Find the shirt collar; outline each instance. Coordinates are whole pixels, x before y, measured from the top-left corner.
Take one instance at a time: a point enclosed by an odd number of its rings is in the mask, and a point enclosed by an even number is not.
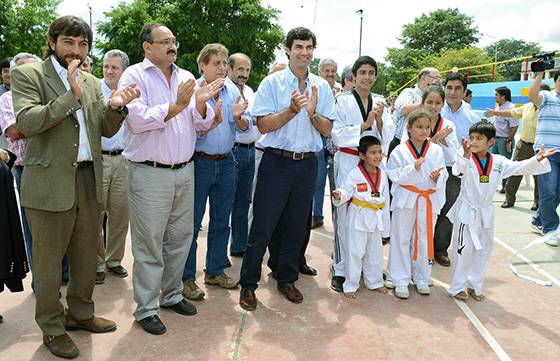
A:
[[[57,74],[62,78],[67,78],[68,71],[61,65],[54,55],[51,55],[51,61]]]
[[[453,112],[449,105],[448,104],[446,100],[445,105],[445,106],[451,113],[456,114],[460,112],[464,109],[463,104],[464,106],[464,101],[461,102],[461,104],[457,110],[458,111]]]
[[[288,66],[283,70],[282,69],[283,75],[285,78],[291,85],[295,85],[296,88],[299,88],[299,84],[298,79],[294,73],[293,73],[288,64]],[[308,72],[306,80],[306,87],[309,85],[310,75],[309,69]]]
[[[144,70],[152,67],[157,68],[157,66],[151,62],[148,58],[144,58],[144,59],[142,62],[142,67]],[[171,64],[172,72],[178,71],[177,70],[179,69],[177,65],[175,64]]]

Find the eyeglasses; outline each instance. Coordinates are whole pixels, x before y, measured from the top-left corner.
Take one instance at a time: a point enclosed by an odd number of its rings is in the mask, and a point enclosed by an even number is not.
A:
[[[426,76],[426,77],[439,81],[441,81],[441,77],[439,76],[433,76],[428,74],[424,76]]]
[[[164,45],[166,47],[170,47],[168,46],[173,45],[177,48],[179,48],[180,44],[180,42],[175,40],[176,39],[171,39],[173,40],[156,41],[152,41],[149,43],[155,43]]]

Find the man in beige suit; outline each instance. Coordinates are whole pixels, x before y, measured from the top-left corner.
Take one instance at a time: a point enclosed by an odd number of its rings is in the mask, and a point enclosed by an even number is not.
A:
[[[94,316],[94,305],[92,298],[95,277],[98,229],[102,196],[101,188],[102,166],[100,141],[102,135],[111,136],[116,133],[127,113],[126,104],[139,96],[139,91],[132,85],[114,92],[105,107],[99,80],[78,69],[91,48],[93,33],[84,20],[74,16],[64,16],[55,20],[49,27],[47,56],[43,62],[16,67],[12,73],[12,92],[17,128],[27,137],[26,153],[22,178],[21,202],[27,214],[33,239],[33,263],[36,300],[36,321],[43,332],[43,342],[54,355],[66,358],[73,358],[79,355],[79,350],[64,330],[83,329],[93,332],[108,332],[117,328],[114,322]],[[70,277],[66,297],[68,308],[66,312],[59,298],[62,256],[66,253],[70,264]]]

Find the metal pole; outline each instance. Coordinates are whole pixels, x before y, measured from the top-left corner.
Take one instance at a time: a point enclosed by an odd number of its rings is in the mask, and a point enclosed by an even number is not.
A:
[[[360,17],[360,26],[359,43],[359,56],[361,56],[362,42],[362,33],[363,15],[363,9],[359,9],[359,10],[355,12],[358,13]]]
[[[92,7],[90,3],[88,1],[89,15],[89,24],[91,29],[93,29],[92,24]]]

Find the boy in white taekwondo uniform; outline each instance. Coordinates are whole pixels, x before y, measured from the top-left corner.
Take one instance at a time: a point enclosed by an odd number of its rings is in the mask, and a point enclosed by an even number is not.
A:
[[[445,185],[448,175],[445,166],[443,151],[439,145],[431,142],[427,139],[430,133],[430,114],[421,108],[409,114],[407,121],[407,128],[411,138],[407,141],[398,145],[392,152],[387,165],[387,172],[393,184],[391,191],[393,196],[391,204],[392,215],[391,236],[391,245],[388,264],[389,274],[395,287],[395,295],[399,298],[409,298],[408,286],[411,276],[419,293],[427,296],[430,292],[428,285],[431,275],[432,261],[434,257],[433,250],[433,232],[439,211],[445,202]]]
[[[513,175],[537,175],[549,172],[551,168],[549,162],[546,158],[556,153],[556,147],[544,152],[544,145],[535,157],[522,161],[512,161],[500,155],[490,153],[488,149],[494,144],[496,131],[494,126],[490,123],[482,121],[472,125],[469,131],[470,141],[462,139],[463,148],[453,168],[453,173],[461,179],[461,189],[458,199],[447,215],[453,224],[453,254],[455,258],[452,268],[452,278],[449,293],[453,297],[464,300],[470,296],[479,301],[483,300],[482,289],[485,271],[493,248],[494,226],[494,207],[492,201],[495,193],[502,180]]]
[[[343,286],[345,295],[354,298],[359,285],[362,272],[367,289],[374,290],[383,293],[388,292],[383,285],[383,252],[382,237],[388,237],[390,229],[389,194],[389,186],[386,173],[379,166],[383,159],[383,155],[380,140],[372,136],[365,136],[360,139],[358,150],[361,161],[357,167],[353,168],[347,176],[342,186],[333,192],[333,205],[348,207],[345,223],[348,245],[347,249],[346,276]]]
[[[393,135],[389,132],[392,126],[391,114],[384,106],[385,99],[380,96],[372,95],[370,90],[376,80],[377,72],[377,64],[374,59],[368,56],[362,56],[357,59],[352,68],[352,72],[356,89],[337,95],[335,107],[336,113],[331,134],[334,144],[341,149],[334,155],[334,169],[335,183],[337,187],[341,186],[348,172],[358,165],[359,159],[357,149],[361,136],[372,135],[380,139],[386,149]],[[344,235],[344,229],[346,210],[345,205],[336,208],[337,216],[336,233],[333,256],[333,275],[332,288],[338,291],[342,291],[342,283],[345,276],[345,259],[347,242]]]

